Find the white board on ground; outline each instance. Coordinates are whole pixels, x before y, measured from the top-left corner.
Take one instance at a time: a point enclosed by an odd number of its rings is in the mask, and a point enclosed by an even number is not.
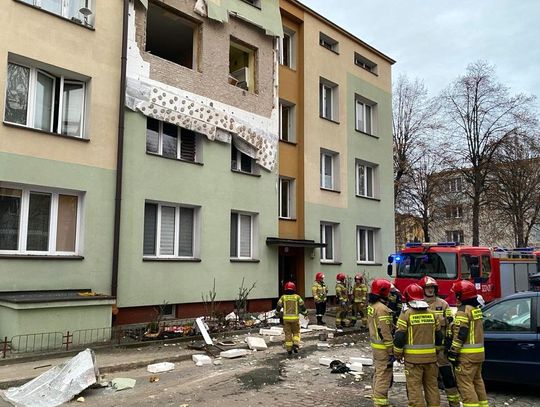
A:
[[[166,362],[160,362],[162,363],[157,363],[148,365],[147,367],[147,371],[151,373],[160,373],[167,372],[173,370],[174,370],[175,366],[174,363]]]
[[[245,356],[249,354],[249,351],[246,349],[231,349],[226,351],[220,352],[220,357],[231,359],[234,358]]]
[[[207,330],[204,322],[201,317],[200,317],[196,319],[196,321],[197,327],[201,333],[206,344],[209,345],[213,345],[213,342]]]

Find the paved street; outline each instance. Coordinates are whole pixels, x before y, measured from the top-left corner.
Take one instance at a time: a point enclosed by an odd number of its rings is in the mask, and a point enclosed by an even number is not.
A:
[[[256,352],[244,358],[229,360],[221,360],[223,364],[197,367],[190,361],[178,362],[174,371],[157,375],[160,381],[150,382],[151,374],[143,368],[108,374],[106,380],[121,377],[137,379],[136,388],[117,392],[109,388],[89,389],[83,393],[86,406],[211,406],[320,406],[371,406],[370,394],[371,368],[367,367],[362,380],[357,381],[350,375],[331,374],[328,368],[319,364],[319,357],[328,356],[346,361],[351,356],[370,355],[365,340],[365,334],[342,336],[334,340],[335,347],[323,350],[317,349],[315,338],[307,340],[299,355],[289,358],[279,346],[270,347],[267,351]],[[540,405],[540,395],[537,391],[505,386],[496,386],[489,389],[490,405],[524,407]],[[389,396],[395,406],[407,406],[405,384],[395,383]],[[0,401],[2,407],[10,405]],[[447,406],[443,396],[442,406]]]

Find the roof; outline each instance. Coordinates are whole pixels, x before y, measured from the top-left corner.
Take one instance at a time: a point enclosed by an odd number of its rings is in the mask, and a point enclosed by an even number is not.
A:
[[[295,239],[287,239],[275,237],[267,237],[266,244],[270,246],[273,245],[277,246],[298,247],[319,248],[326,247],[326,243],[318,243],[313,240]]]

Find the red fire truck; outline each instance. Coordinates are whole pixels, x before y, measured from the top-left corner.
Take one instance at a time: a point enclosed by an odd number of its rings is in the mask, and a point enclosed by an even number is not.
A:
[[[405,248],[399,252],[389,256],[388,274],[394,277],[394,284],[401,292],[410,284],[416,282],[425,275],[431,276],[437,280],[439,287],[439,295],[447,300],[450,305],[455,305],[456,301],[450,290],[454,282],[465,279],[472,281],[486,302],[520,291],[525,291],[529,289],[529,276],[536,272],[537,261],[531,249],[517,249],[509,250],[484,247],[463,246],[453,242],[445,243],[407,243]]]

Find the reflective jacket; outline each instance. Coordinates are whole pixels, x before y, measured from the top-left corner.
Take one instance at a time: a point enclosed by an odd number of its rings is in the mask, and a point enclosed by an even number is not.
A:
[[[327,301],[327,297],[328,289],[325,283],[321,282],[315,281],[312,287],[312,294],[315,302],[318,303],[323,303]]]
[[[452,341],[450,351],[459,354],[459,361],[468,361],[474,363],[479,363],[485,360],[484,347],[483,314],[481,308],[468,305],[461,305],[458,309],[452,325]]]
[[[368,289],[366,284],[361,283],[359,284],[355,284],[353,294],[355,303],[366,303],[366,301],[367,293]]]
[[[393,329],[392,320],[392,312],[386,305],[379,301],[369,305],[367,310],[370,339],[374,359],[387,361],[389,356],[393,354],[392,329]]]
[[[429,308],[436,316],[439,320],[441,330],[445,335],[449,333],[451,323],[453,319],[453,314],[447,302],[443,299],[436,296],[431,297],[426,297],[425,300],[429,304]]]
[[[285,294],[280,297],[277,304],[276,309],[277,313],[283,312],[283,321],[290,321],[299,320],[299,314],[306,315],[307,312],[304,303],[303,299],[297,294]]]
[[[348,294],[346,286],[342,283],[340,282],[336,284],[335,290],[336,294],[336,299],[340,302],[348,302]]]
[[[436,347],[442,345],[443,335],[440,329],[439,320],[433,312],[427,309],[415,309],[409,307],[406,311],[402,312],[397,322],[397,328],[394,340],[394,355],[399,359],[402,355],[407,363],[435,363],[437,359]]]

